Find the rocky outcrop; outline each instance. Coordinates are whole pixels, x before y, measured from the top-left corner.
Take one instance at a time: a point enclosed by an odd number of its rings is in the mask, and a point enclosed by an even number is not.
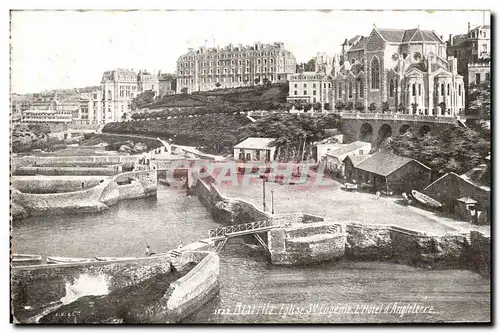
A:
[[[25,209],[21,206],[18,204],[14,202],[11,202],[11,207],[10,205],[12,219],[15,220],[20,220],[26,218],[27,218],[30,216],[26,209]]]
[[[346,240],[346,257],[354,259],[381,260],[392,258],[392,246],[389,228],[350,222],[346,224],[347,239]]]

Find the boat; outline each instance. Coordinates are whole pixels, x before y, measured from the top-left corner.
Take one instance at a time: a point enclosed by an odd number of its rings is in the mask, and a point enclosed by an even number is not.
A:
[[[115,261],[130,260],[141,259],[137,257],[96,257],[94,258],[98,261]]]
[[[98,262],[99,260],[95,258],[86,258],[66,257],[49,257],[48,255],[47,260],[47,264],[66,264],[81,263],[94,262]]]
[[[26,254],[12,254],[11,259],[13,264],[16,265],[34,265],[41,264],[42,262],[42,258],[40,255]]]
[[[345,184],[344,182],[344,187],[341,188],[345,190],[348,191],[357,191],[358,187],[358,185],[356,184],[354,184],[346,182]]]
[[[434,208],[441,208],[442,206],[442,204],[436,200],[422,193],[415,190],[412,190],[411,192],[413,197],[419,202],[427,206]]]

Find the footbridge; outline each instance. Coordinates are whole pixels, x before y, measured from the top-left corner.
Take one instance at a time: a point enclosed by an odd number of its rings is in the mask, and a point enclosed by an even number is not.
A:
[[[262,247],[269,253],[268,247],[265,241],[261,238],[259,234],[282,226],[279,224],[275,224],[270,220],[264,220],[255,222],[211,229],[208,231],[209,237],[208,239],[216,244],[215,248],[217,252],[220,252],[225,244],[229,238],[241,236],[246,235],[253,235]]]
[[[345,143],[349,143],[357,140],[371,142],[373,146],[378,146],[382,141],[388,137],[406,133],[407,131],[411,131],[417,135],[424,135],[429,132],[436,133],[457,126],[465,127],[463,120],[459,117],[454,116],[432,115],[403,114],[395,113],[391,114],[369,113],[344,112],[341,114],[342,124],[342,131]]]

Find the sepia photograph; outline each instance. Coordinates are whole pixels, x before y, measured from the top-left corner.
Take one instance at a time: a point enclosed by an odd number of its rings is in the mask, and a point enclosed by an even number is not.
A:
[[[98,9],[11,9],[9,50],[10,222],[10,324],[37,324],[421,324],[492,323],[491,232],[491,94],[492,14],[488,8],[443,10],[179,9],[96,10]]]

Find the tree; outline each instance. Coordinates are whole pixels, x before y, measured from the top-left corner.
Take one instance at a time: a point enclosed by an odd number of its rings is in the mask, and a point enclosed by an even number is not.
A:
[[[304,106],[304,111],[306,112],[312,109],[312,104],[310,103],[306,103]]]
[[[346,106],[346,104],[341,100],[337,100],[335,104],[335,109],[341,111],[339,110],[344,110]]]
[[[389,105],[390,104],[386,101],[383,101],[381,106],[382,110],[383,113],[388,112],[390,110]]]
[[[156,92],[152,90],[147,90],[139,94],[134,98],[132,100],[130,104],[130,108],[133,110],[150,103],[153,102],[156,94]]]
[[[221,84],[220,82],[216,82],[215,86],[218,88],[222,85]]]
[[[370,112],[374,112],[377,108],[376,103],[372,102],[369,106],[368,109]]]
[[[389,139],[389,147],[394,154],[401,156],[412,158],[428,166],[433,170],[434,176],[441,176],[448,172],[454,172],[461,175],[481,163],[484,157],[487,156],[490,150],[490,142],[486,140],[478,133],[468,128],[460,127],[452,127],[437,134],[429,133],[423,137],[421,137],[408,130],[404,135],[394,136]]]
[[[267,86],[270,86],[271,84],[271,82],[267,77],[263,79],[263,84]]]
[[[362,112],[365,110],[364,103],[360,102],[361,101],[356,101],[354,105],[355,110]]]
[[[345,106],[345,110],[350,111],[352,110],[354,106],[352,101],[349,101]]]
[[[397,108],[397,110],[399,113],[403,113],[405,112],[405,108],[402,103],[400,103]]]
[[[315,70],[315,58],[311,58],[307,63],[304,63],[296,64],[296,72],[303,72],[301,71],[308,72],[314,72]]]
[[[260,82],[260,78],[255,78],[254,80],[255,84],[259,84]]]
[[[415,114],[416,114],[417,109],[418,105],[418,103],[412,103],[411,105],[412,109],[412,113]]]
[[[470,115],[474,115],[478,117],[482,120],[491,120],[491,88],[489,83],[485,83],[487,84],[471,85],[470,90],[468,101],[467,109]]]
[[[441,108],[441,113],[442,115],[446,114],[446,104],[445,102],[441,102],[437,105]]]
[[[319,111],[321,108],[321,103],[317,102],[315,103],[313,103],[313,108],[315,111]]]
[[[187,94],[188,90],[188,88],[187,87],[183,87],[181,90],[182,95],[183,94]]]

